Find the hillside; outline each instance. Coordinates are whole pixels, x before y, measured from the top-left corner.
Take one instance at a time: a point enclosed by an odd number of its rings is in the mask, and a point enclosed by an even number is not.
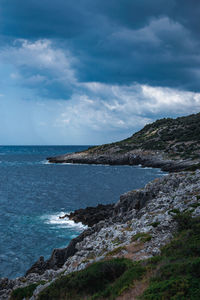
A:
[[[173,173],[148,183],[143,189],[133,191],[123,194],[113,208],[110,216],[90,227],[77,237],[73,239],[66,248],[54,249],[50,258],[45,261],[41,256],[24,277],[9,280],[5,278],[0,279],[0,299],[25,300],[61,300],[65,299],[74,300],[90,300],[94,299],[123,300],[145,299],[149,300],[188,299],[200,299],[200,212],[200,170],[193,172],[187,172]]]
[[[143,129],[124,140],[118,142],[92,147],[85,151],[73,154],[69,154],[48,158],[49,162],[54,163],[61,163],[65,162],[70,163],[100,164],[121,165],[119,164],[136,165],[141,164],[142,166],[153,167],[158,167],[166,171],[176,171],[194,169],[199,168],[200,158],[200,113],[184,117],[180,117],[176,119],[166,118],[158,120],[151,124],[146,125]]]
[[[158,120],[151,124],[146,125],[143,129],[126,139],[119,142],[104,145],[96,147],[89,149],[89,153],[104,153],[111,150],[116,153],[120,153],[127,152],[140,149],[141,150],[160,151],[164,151],[170,157],[177,157],[185,159],[187,158],[198,159],[200,156],[200,113],[184,117],[180,117],[176,119],[166,118]]]
[[[106,299],[111,300],[128,300],[141,299],[145,300],[192,299],[200,299],[200,172],[199,168],[200,140],[200,114],[174,119],[163,119],[147,125],[140,131],[134,134],[129,138],[116,143],[93,147],[83,152],[72,154],[67,154],[49,159],[50,162],[60,163],[67,162],[73,163],[120,164],[151,166],[171,171],[177,171],[188,170],[181,172],[175,172],[154,180],[141,189],[130,191],[120,196],[119,202],[108,205],[99,205],[94,208],[81,209],[61,217],[88,225],[88,228],[75,238],[65,248],[54,249],[50,257],[46,260],[41,256],[27,271],[24,277],[13,279],[4,278],[0,279],[0,299],[23,300],[59,300],[63,299],[78,300]]]
[[[154,180],[141,189],[130,191],[120,196],[119,202],[108,205],[99,205],[94,208],[81,209],[61,217],[83,223],[89,227],[75,238],[65,248],[54,249],[49,259],[45,260],[42,256],[27,271],[24,277],[13,279],[4,278],[0,279],[0,299],[21,300],[25,299],[36,300],[91,299],[125,300],[144,299],[152,300],[173,299],[200,299],[200,254],[200,169],[200,113],[194,115],[173,119],[163,119],[147,125],[141,130],[125,140],[115,143],[93,147],[83,152],[62,155],[57,157],[49,158],[50,162],[58,163],[113,164],[122,164],[158,167],[170,171],[177,171],[188,170],[183,172],[175,172]]]

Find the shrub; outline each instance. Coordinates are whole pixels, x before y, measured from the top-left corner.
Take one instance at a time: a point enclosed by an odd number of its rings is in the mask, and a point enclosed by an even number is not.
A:
[[[188,300],[189,299],[196,300],[200,299],[200,218],[193,218],[187,213],[178,213],[175,217],[179,225],[179,233],[171,242],[163,248],[160,256],[152,258],[149,262],[150,266],[155,265],[154,270],[156,270],[155,276],[150,281],[149,286],[140,298],[141,299],[151,300],[172,299]]]
[[[39,294],[39,300],[50,300],[67,299],[71,300],[86,299],[102,299],[102,297],[106,297],[108,299],[115,299],[123,291],[128,288],[132,285],[134,279],[140,279],[145,272],[145,268],[139,263],[133,263],[131,260],[123,258],[117,258],[106,261],[94,263],[85,269],[78,272],[74,272],[68,275],[62,277],[58,279],[54,282],[48,287]]]
[[[21,300],[25,298],[29,298],[33,295],[33,291],[35,290],[38,285],[46,283],[42,281],[42,282],[35,283],[27,286],[26,287],[18,288],[12,291],[10,300]]]

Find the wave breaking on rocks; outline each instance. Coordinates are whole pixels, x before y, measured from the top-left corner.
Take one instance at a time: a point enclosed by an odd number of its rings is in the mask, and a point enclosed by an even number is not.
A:
[[[160,253],[161,247],[169,242],[178,228],[173,216],[177,212],[190,211],[193,217],[200,216],[200,170],[193,172],[187,172],[173,173],[148,183],[144,188],[128,192],[122,195],[116,204],[105,206],[100,205],[95,208],[88,208],[84,210],[78,210],[70,215],[70,218],[77,222],[81,221],[90,226],[77,237],[74,238],[66,248],[60,249],[54,249],[50,258],[46,262],[42,256],[29,270],[24,277],[20,277],[13,280],[6,278],[0,279],[0,299],[8,299],[13,289],[20,287],[28,286],[33,283],[38,283],[31,300],[37,299],[40,292],[58,278],[62,274],[66,274],[83,269],[90,264],[94,262],[103,260],[109,257],[124,257],[136,261],[149,258]],[[96,219],[92,218],[96,214]],[[41,285],[42,280],[45,284]]]

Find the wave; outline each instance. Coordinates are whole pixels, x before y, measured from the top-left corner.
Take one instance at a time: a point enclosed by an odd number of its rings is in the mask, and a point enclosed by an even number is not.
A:
[[[39,163],[45,165],[51,165],[51,163],[47,160],[42,160],[44,161],[40,161]]]
[[[143,167],[143,169],[154,169],[151,167]]]
[[[101,164],[94,164],[78,163],[65,163],[67,162],[59,163],[55,163],[44,160],[45,161],[41,161],[40,163],[46,165],[61,165],[59,166],[64,165],[81,166],[93,166],[98,167],[96,166],[103,167],[101,166],[106,167],[117,167],[115,166],[120,167],[127,167],[125,166],[130,167],[127,165],[117,165]]]
[[[75,223],[73,220],[69,220],[69,217],[61,218],[60,217],[65,215],[66,214],[70,212],[62,212],[64,211],[57,213],[53,214],[45,215],[44,214],[41,218],[45,224],[54,225],[56,225],[63,228],[68,228],[72,229],[83,230],[88,228],[88,226],[84,225],[80,222],[79,223]]]

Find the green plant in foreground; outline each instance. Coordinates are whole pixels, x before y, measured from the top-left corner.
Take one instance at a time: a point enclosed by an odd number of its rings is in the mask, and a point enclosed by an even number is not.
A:
[[[163,300],[167,299],[180,300],[196,300],[200,299],[200,218],[192,218],[189,213],[179,213],[174,217],[178,224],[179,233],[171,242],[163,248],[158,260],[155,264],[157,267],[156,275],[150,280],[149,286],[140,298],[140,299],[155,300]]]
[[[145,277],[151,276],[148,288],[145,291],[139,298],[145,300],[200,300],[200,217],[196,218],[192,218],[190,213],[185,212],[183,213],[177,213],[174,218],[178,224],[179,231],[172,241],[163,248],[160,255],[145,261],[136,262],[123,258],[114,258],[91,264],[91,265],[81,271],[62,276],[55,281],[48,287],[43,290],[39,295],[38,300],[79,300],[88,299],[86,300],[105,299],[114,300],[125,291],[135,286],[137,291],[137,282]],[[37,284],[13,291],[11,300],[19,300],[30,297]],[[136,235],[135,239],[137,240],[142,237],[141,233]]]
[[[25,298],[25,299],[31,297],[33,295],[33,291],[35,290],[37,286],[41,284],[45,284],[45,282],[43,281],[36,283],[28,285],[28,286],[20,288],[18,288],[12,291],[11,295],[10,300],[21,300]]]
[[[119,295],[126,289],[130,287],[135,279],[140,279],[145,272],[145,268],[141,266],[139,262],[133,263],[131,260],[123,258],[116,258],[111,260],[94,263],[85,269],[78,272],[75,272],[65,276],[63,276],[55,281],[51,285],[41,292],[38,299],[41,300],[61,300],[67,299],[72,300],[93,299],[100,299],[105,298],[110,300],[114,299]]]

